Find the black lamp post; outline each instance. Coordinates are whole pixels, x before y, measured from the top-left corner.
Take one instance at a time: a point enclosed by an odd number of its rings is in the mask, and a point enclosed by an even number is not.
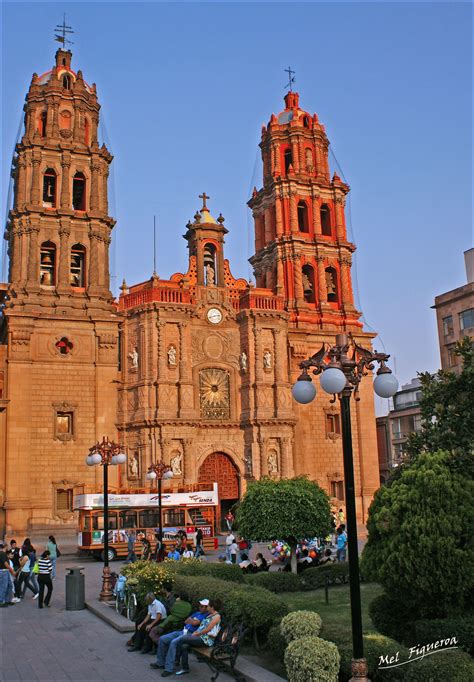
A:
[[[293,397],[302,404],[307,404],[315,398],[316,391],[308,371],[310,367],[314,367],[313,374],[321,374],[320,384],[322,389],[334,396],[338,395],[340,401],[346,506],[350,579],[350,594],[353,648],[352,670],[353,680],[367,680],[368,670],[367,662],[364,658],[361,605],[356,510],[350,408],[350,398],[353,391],[355,399],[358,400],[358,387],[362,377],[374,368],[374,362],[378,362],[380,366],[374,381],[374,390],[380,397],[389,398],[397,392],[398,382],[386,365],[389,355],[366,349],[356,343],[350,334],[337,334],[335,346],[326,348],[325,343],[316,354],[300,363],[300,367],[303,371],[292,389]]]
[[[102,589],[99,596],[99,601],[108,601],[113,598],[110,575],[109,560],[109,547],[108,543],[109,525],[108,502],[108,468],[110,464],[114,465],[123,464],[126,460],[126,456],[122,451],[122,447],[104,436],[102,441],[91,447],[86,458],[86,462],[88,466],[103,465],[103,496],[104,526],[103,574],[102,579]]]
[[[172,468],[161,461],[150,465],[146,476],[150,481],[157,480],[158,503],[159,519],[159,542],[162,543],[163,536],[162,517],[162,480],[170,480],[173,476]]]

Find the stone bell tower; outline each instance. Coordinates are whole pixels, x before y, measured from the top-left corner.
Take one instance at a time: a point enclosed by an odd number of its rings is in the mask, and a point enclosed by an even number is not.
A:
[[[89,482],[92,486],[100,472],[88,471],[84,464],[84,454],[103,435],[115,438],[116,395],[118,324],[109,283],[109,247],[114,221],[108,214],[107,181],[112,156],[98,140],[99,106],[95,84],[88,86],[81,72],[71,70],[71,51],[58,48],[54,67],[40,76],[34,73],[25,103],[24,133],[15,149],[12,167],[14,182],[14,203],[9,215],[5,235],[8,245],[10,266],[8,289],[3,319],[3,335],[7,342],[6,366],[8,406],[6,424],[6,460],[3,470],[5,493],[2,503],[5,510],[7,529],[18,532],[68,523],[73,527],[72,494]]]
[[[260,146],[263,160],[263,187],[259,191],[255,189],[249,205],[253,212],[255,224],[255,254],[251,261],[255,271],[258,287],[270,288],[285,297],[285,304],[294,322],[318,324],[319,328],[345,326],[360,328],[359,313],[355,310],[350,276],[351,258],[355,246],[348,241],[344,213],[345,198],[350,189],[335,173],[331,180],[328,161],[329,142],[324,129],[316,114],[312,115],[300,108],[298,93],[290,91],[285,97],[285,110],[278,115],[272,115],[267,127],[263,126]]]

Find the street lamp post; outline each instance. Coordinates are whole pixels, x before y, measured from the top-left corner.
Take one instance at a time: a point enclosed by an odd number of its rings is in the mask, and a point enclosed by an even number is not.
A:
[[[172,468],[161,461],[150,465],[146,476],[148,480],[152,481],[156,479],[157,481],[158,502],[159,520],[159,541],[161,546],[163,537],[162,516],[162,480],[170,480],[173,476]]]
[[[111,581],[109,563],[109,549],[108,540],[109,526],[108,503],[108,468],[110,464],[117,465],[124,463],[126,460],[126,456],[122,451],[122,447],[104,436],[102,440],[90,448],[89,453],[86,458],[86,462],[88,466],[103,465],[103,499],[104,521],[104,539],[102,589],[99,596],[99,601],[110,601],[113,597],[111,586]]]
[[[374,368],[374,361],[380,364],[374,383],[374,391],[381,397],[388,398],[395,394],[398,388],[398,382],[386,365],[389,355],[364,348],[356,343],[350,334],[336,334],[336,344],[328,348],[324,344],[316,354],[299,364],[302,372],[292,389],[293,396],[298,403],[307,404],[315,398],[316,391],[308,371],[311,366],[315,375],[321,374],[320,385],[324,391],[334,396],[338,395],[340,401],[346,506],[350,581],[350,595],[353,649],[352,670],[352,680],[367,680],[368,670],[367,662],[364,656],[361,607],[356,510],[350,408],[350,398],[353,391],[355,399],[358,400],[358,389],[361,378]]]

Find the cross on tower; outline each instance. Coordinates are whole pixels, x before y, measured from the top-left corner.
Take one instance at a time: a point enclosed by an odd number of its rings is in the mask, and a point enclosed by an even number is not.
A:
[[[55,31],[63,35],[55,35],[55,40],[63,44],[64,47],[66,47],[66,43],[73,44],[73,42],[66,38],[66,35],[74,33],[71,26],[66,25],[65,20],[65,13],[63,16],[63,24],[55,26]]]
[[[295,71],[292,70],[289,66],[288,69],[283,70],[288,73],[289,78],[289,82],[285,85],[285,88],[289,88],[289,92],[292,92],[292,84],[295,83],[295,79],[294,74],[295,76]]]
[[[210,196],[206,195],[206,194],[204,191],[203,194],[199,195],[199,199],[200,197],[203,201],[203,205],[201,210],[203,210],[207,209],[206,202],[207,199],[210,199]]]

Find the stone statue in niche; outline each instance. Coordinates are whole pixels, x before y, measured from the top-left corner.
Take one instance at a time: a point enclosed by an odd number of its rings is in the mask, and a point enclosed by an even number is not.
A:
[[[278,474],[278,466],[277,453],[274,451],[270,451],[268,455],[267,460],[268,472],[270,476],[274,476]]]
[[[272,368],[272,355],[270,351],[266,350],[263,355],[263,364],[264,368],[268,370]]]
[[[131,368],[133,369],[137,369],[138,367],[139,356],[137,347],[134,347],[132,351],[128,353],[128,357],[130,360]]]
[[[139,473],[139,456],[138,451],[129,456],[128,469],[128,478],[133,479],[138,477]]]
[[[173,476],[181,476],[182,474],[182,454],[178,452],[170,459],[170,465],[172,470]]]
[[[245,373],[247,371],[248,361],[247,355],[244,351],[243,350],[240,356],[240,366],[241,370]]]
[[[326,278],[327,293],[330,294],[335,294],[336,292],[335,284],[334,279],[333,273],[330,271],[326,270],[325,276]]]
[[[176,349],[174,345],[171,345],[168,350],[167,352],[168,358],[168,364],[171,366],[176,366],[177,353]]]
[[[305,153],[306,169],[308,172],[312,172],[314,170],[313,161],[313,155],[310,149],[307,148]]]
[[[302,275],[303,290],[306,292],[311,292],[312,290],[312,285],[309,278],[307,274],[303,272]]]
[[[215,273],[213,268],[210,264],[206,264],[206,282],[207,286],[211,286],[215,285]]]

